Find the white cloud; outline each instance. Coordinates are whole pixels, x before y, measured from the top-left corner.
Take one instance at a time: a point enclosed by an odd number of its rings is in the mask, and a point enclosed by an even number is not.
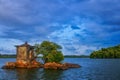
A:
[[[76,44],[72,46],[75,48],[75,51],[77,55],[82,54],[89,54],[89,51],[92,51],[97,50],[97,47],[93,46],[89,46],[85,45]]]
[[[0,36],[5,36],[7,31],[14,29],[12,28],[14,27],[10,27],[3,25],[0,24]]]
[[[63,48],[63,52],[65,55],[69,54],[73,55],[71,54],[78,55],[85,54],[89,54],[89,51],[92,51],[98,49],[94,46],[90,46],[86,44],[83,45],[83,44],[80,40],[86,37],[87,33],[86,35],[85,28],[85,26],[83,25],[78,25],[76,26],[80,28],[78,29],[76,29],[72,28],[72,25],[61,25],[62,28],[59,30],[55,31],[49,35],[49,39],[52,41],[56,42],[62,46]]]
[[[66,25],[61,25],[61,29],[59,30],[57,30],[51,33],[48,37],[50,37],[55,38],[53,37],[64,39],[62,40],[67,39],[71,40],[76,37],[76,34],[78,34],[82,36],[85,36],[86,35],[84,31],[84,27],[81,25],[75,25],[81,29],[72,29],[72,26],[71,28],[72,25],[68,25],[70,24]]]
[[[96,46],[92,46],[84,45],[77,43],[79,44],[71,44],[67,45],[63,44],[64,48],[63,49],[63,53],[66,55],[89,55],[91,51],[97,50],[98,48]]]
[[[0,51],[1,49],[0,53],[4,54],[15,54],[16,49],[15,46],[16,45],[24,44],[23,43],[21,40],[8,38],[0,38]],[[8,53],[6,53],[6,52],[7,52]]]

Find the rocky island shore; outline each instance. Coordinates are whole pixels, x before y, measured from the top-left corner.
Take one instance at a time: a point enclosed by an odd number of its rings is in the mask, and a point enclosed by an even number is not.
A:
[[[42,41],[44,42],[35,46],[32,46],[26,42],[25,43],[21,45],[17,45],[15,46],[16,48],[16,62],[8,62],[1,68],[6,69],[12,69],[21,68],[28,69],[37,68],[52,69],[58,69],[65,70],[69,68],[78,68],[81,66],[77,64],[67,63],[60,63],[64,58],[64,57],[61,51],[60,52],[61,47],[62,46],[60,46],[55,43],[47,41]],[[44,64],[41,63],[37,61],[36,60],[37,57],[35,56],[38,55],[40,53],[46,52],[42,55],[45,57],[43,58]],[[44,54],[47,54],[47,56],[45,55]]]
[[[76,64],[69,63],[65,63],[61,64],[62,63],[49,62],[44,64],[40,64],[42,63],[35,61],[30,62],[32,63],[28,63],[18,62],[20,63],[16,62],[8,62],[1,68],[4,69],[15,69],[19,68],[28,69],[39,68],[50,69],[61,70],[65,70],[71,68],[77,68],[82,67],[80,65]]]

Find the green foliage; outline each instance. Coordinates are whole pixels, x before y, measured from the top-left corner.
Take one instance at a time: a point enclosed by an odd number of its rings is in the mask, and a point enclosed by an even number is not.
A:
[[[89,56],[87,55],[66,55],[63,57],[68,58],[89,58]]]
[[[14,54],[0,54],[0,58],[16,58],[16,55]]]
[[[53,52],[51,56],[51,54],[48,54],[47,59],[48,57],[48,62],[59,62],[64,59],[64,57],[62,53],[60,52]]]
[[[37,55],[42,54],[43,55],[42,60],[43,58],[44,63],[49,62],[61,62],[64,58],[64,57],[61,51],[62,47],[59,45],[53,42],[45,41],[44,41],[40,44],[35,44],[35,51]]]
[[[102,48],[101,50],[95,51],[90,54],[90,58],[120,58],[120,45],[116,46],[107,48]]]

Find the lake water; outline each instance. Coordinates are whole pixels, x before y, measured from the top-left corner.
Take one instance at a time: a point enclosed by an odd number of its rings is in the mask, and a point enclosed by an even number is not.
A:
[[[81,65],[83,67],[79,68],[74,68],[66,70],[52,70],[36,69],[15,69],[11,70],[11,69],[6,70],[4,69],[0,69],[0,80],[120,80],[120,59],[97,59],[81,58],[67,58],[63,61],[65,62],[76,63]],[[15,61],[15,59],[13,58],[3,59],[5,58],[0,58],[0,67],[1,67],[6,63],[4,62],[11,61]]]

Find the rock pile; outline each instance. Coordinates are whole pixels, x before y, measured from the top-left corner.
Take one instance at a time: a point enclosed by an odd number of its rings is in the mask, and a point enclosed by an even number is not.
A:
[[[5,69],[9,69],[22,68],[39,68],[43,67],[43,64],[40,63],[36,61],[33,61],[28,63],[18,62],[8,62],[1,68]]]
[[[79,68],[81,66],[77,64],[67,63],[62,64],[53,62],[48,62],[50,63],[45,63],[44,65],[44,69],[59,69],[64,70],[70,68]]]
[[[36,61],[33,61],[29,63],[17,62],[7,62],[6,65],[5,65],[1,68],[5,69],[9,69],[22,68],[30,69],[33,68],[40,68],[49,69],[53,69],[58,70],[56,69],[65,70],[69,68],[78,68],[81,66],[77,64],[68,63],[64,63],[64,64],[52,62],[46,63],[44,65]]]

